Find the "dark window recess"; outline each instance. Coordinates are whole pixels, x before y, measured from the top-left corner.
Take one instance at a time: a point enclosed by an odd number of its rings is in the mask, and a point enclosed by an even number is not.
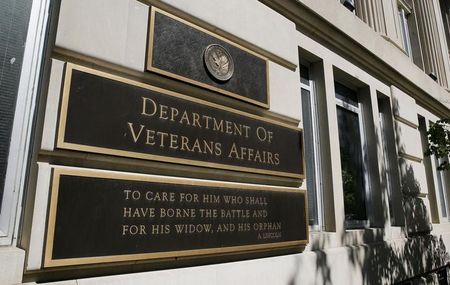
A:
[[[341,100],[345,103],[354,107],[359,108],[358,99],[357,94],[342,84],[336,83],[335,85],[335,89],[336,95],[335,93],[336,98]]]
[[[440,181],[440,173],[437,173],[437,189],[436,189],[433,175],[432,158],[434,161],[435,157],[433,156],[424,156],[423,161],[426,176],[426,180],[428,189],[428,196],[430,205],[431,217],[433,223],[439,223],[439,217],[437,201],[437,192],[439,192],[439,199],[441,203],[445,201],[442,200],[443,194],[442,181]],[[427,131],[426,121],[424,117],[418,116],[419,127],[418,128],[420,134],[421,140],[422,152],[425,153],[427,149],[428,140]],[[443,218],[447,216],[445,204],[441,204],[442,214]]]
[[[430,72],[428,75],[435,81],[437,81],[437,79],[438,79],[436,74],[434,72]]]
[[[419,32],[418,27],[416,15],[414,11],[413,5],[412,1],[406,1],[406,2],[411,8],[412,9],[411,14],[408,15],[406,19],[407,28],[409,37],[410,48],[411,48],[410,52],[410,56],[412,56],[413,62],[416,65],[423,70],[424,70],[424,65],[422,53],[420,46]]]
[[[364,167],[362,147],[362,141],[360,121],[360,114],[357,94],[352,90],[336,82],[335,85],[336,98],[343,103],[337,105],[337,117],[341,164],[341,171],[343,187],[345,218],[349,228],[360,227],[367,223],[366,198],[365,192],[366,190],[364,178]]]
[[[316,187],[315,183],[316,181],[315,165],[316,161],[314,154],[313,122],[311,111],[311,102],[310,91],[301,88],[302,103],[303,115],[303,120],[305,148],[306,172],[307,173],[306,180],[307,184],[308,204],[309,224],[314,225],[318,224],[317,200]]]
[[[309,86],[310,84],[309,79],[310,81],[309,75],[309,71],[308,67],[304,66],[305,65],[300,65],[300,71],[301,83],[306,85]]]
[[[448,284],[447,280],[448,282],[447,267],[436,272],[437,277],[439,285],[448,285]]]
[[[389,118],[390,114],[389,99],[382,99],[378,98],[379,116],[380,129],[381,137],[381,144],[383,151],[384,167],[382,172],[380,173],[384,180],[389,197],[388,201],[389,205],[389,216],[390,214],[392,224],[395,225],[395,216],[393,210],[393,194],[394,188],[392,184],[392,179],[393,171],[391,171],[391,164],[390,164],[392,160],[389,154],[391,149],[396,148],[390,143],[393,142],[389,140],[389,135],[393,132],[389,125],[391,125],[388,118]]]
[[[341,0],[341,2],[346,8],[352,12],[355,10],[355,0]]]
[[[338,106],[337,109],[338,124],[340,148],[342,177],[343,183],[345,216],[347,220],[367,220],[364,190],[363,167],[361,141],[360,136],[359,119],[357,114]]]
[[[304,135],[305,151],[306,177],[308,201],[308,207],[309,225],[318,225],[317,197],[316,180],[316,174],[315,167],[316,163],[314,144],[312,104],[311,91],[301,87],[302,108],[303,120]],[[307,67],[300,65],[301,83],[310,86],[309,77],[309,71]]]
[[[442,217],[447,217],[448,213],[447,205],[446,201],[447,201],[444,189],[442,173],[441,171],[437,170],[437,179],[438,189],[440,201],[441,209],[441,213]],[[435,163],[436,166],[441,165],[439,164],[443,161],[437,159],[435,155],[434,157]]]
[[[14,114],[17,96],[23,57],[26,36],[32,1],[22,0],[5,0],[0,2],[0,212],[1,209],[7,165],[10,143]]]
[[[443,21],[445,34],[447,41],[447,45],[449,52],[450,50],[450,4],[448,0],[440,0],[439,2]]]
[[[400,27],[400,31],[402,42],[403,47],[407,55],[411,57],[412,56],[411,45],[410,35],[408,22],[410,18],[411,15],[405,11],[404,7],[399,7],[399,12],[398,16]]]

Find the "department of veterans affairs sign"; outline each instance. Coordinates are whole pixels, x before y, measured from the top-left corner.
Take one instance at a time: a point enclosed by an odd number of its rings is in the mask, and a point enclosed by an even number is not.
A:
[[[302,132],[295,126],[173,92],[121,77],[68,63],[66,69],[57,142],[58,148],[191,165],[303,179],[304,175]]]

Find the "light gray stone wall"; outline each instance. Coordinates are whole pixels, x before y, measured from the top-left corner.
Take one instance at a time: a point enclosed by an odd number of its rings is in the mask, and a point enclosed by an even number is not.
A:
[[[195,18],[247,42],[251,47],[269,54],[270,111],[302,125],[299,71],[291,67],[299,65],[299,47],[314,56],[306,59],[312,63],[312,72],[316,75],[321,114],[320,123],[324,140],[322,147],[325,154],[323,180],[326,187],[324,197],[324,231],[311,232],[310,244],[303,253],[220,264],[65,281],[52,284],[184,284],[390,284],[445,265],[450,241],[450,224],[446,222],[433,225],[432,235],[423,234],[431,229],[428,183],[424,167],[417,116],[424,113],[424,108],[418,105],[412,95],[375,77],[362,66],[342,56],[315,40],[314,36],[296,30],[295,23],[258,1],[164,0],[159,3],[169,10]],[[126,72],[145,81],[145,63],[149,4],[158,5],[159,1],[113,0],[62,0],[56,39],[56,51],[60,54],[52,62],[41,146],[42,150],[53,151],[57,125],[57,113],[63,76],[64,56],[70,54],[80,58],[111,64],[112,68]],[[371,106],[370,115],[370,162],[372,206],[375,213],[371,218],[377,227],[350,231],[345,229],[345,219],[334,88],[334,81],[338,74],[362,87],[367,105]],[[299,0],[297,5],[304,5],[370,51],[376,57],[398,71],[406,80],[413,81],[417,88],[432,98],[443,101],[450,98],[447,91],[437,84],[411,62],[400,49],[351,14],[336,1]],[[393,112],[397,152],[393,159],[398,160],[401,188],[397,190],[402,200],[393,207],[400,207],[405,217],[405,227],[389,225],[386,191],[381,184],[382,154],[377,104],[378,93],[389,98]],[[40,161],[31,233],[30,246],[27,250],[26,270],[38,270],[42,267],[48,190],[50,182],[50,165]],[[10,284],[21,281],[24,252],[16,249],[13,253],[0,249],[0,284]],[[391,22],[384,28],[378,24],[381,33],[394,38],[396,34]],[[427,118],[436,119],[432,114],[427,114]],[[414,234],[413,238],[405,238],[410,234]],[[8,263],[9,257],[15,261]],[[305,182],[300,188],[306,188]]]

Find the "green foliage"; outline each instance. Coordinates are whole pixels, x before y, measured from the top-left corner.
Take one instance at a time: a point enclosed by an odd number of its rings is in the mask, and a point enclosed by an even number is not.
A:
[[[439,159],[440,163],[437,170],[450,170],[450,165],[448,159],[450,152],[450,119],[442,119],[431,124],[429,129],[427,133],[428,139],[428,144],[427,149],[425,153],[426,156],[435,155]]]

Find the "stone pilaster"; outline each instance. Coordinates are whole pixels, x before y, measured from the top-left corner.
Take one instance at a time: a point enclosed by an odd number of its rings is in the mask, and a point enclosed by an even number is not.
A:
[[[386,35],[387,33],[384,14],[383,5],[382,1],[378,0],[364,0],[362,1],[356,1],[356,15],[376,31],[381,34]]]
[[[436,16],[432,0],[414,0],[414,11],[416,15],[418,30],[423,58],[424,70],[427,74],[433,74],[437,77],[437,82],[447,88],[447,83],[444,64],[444,60],[442,56],[441,49],[436,19]]]

